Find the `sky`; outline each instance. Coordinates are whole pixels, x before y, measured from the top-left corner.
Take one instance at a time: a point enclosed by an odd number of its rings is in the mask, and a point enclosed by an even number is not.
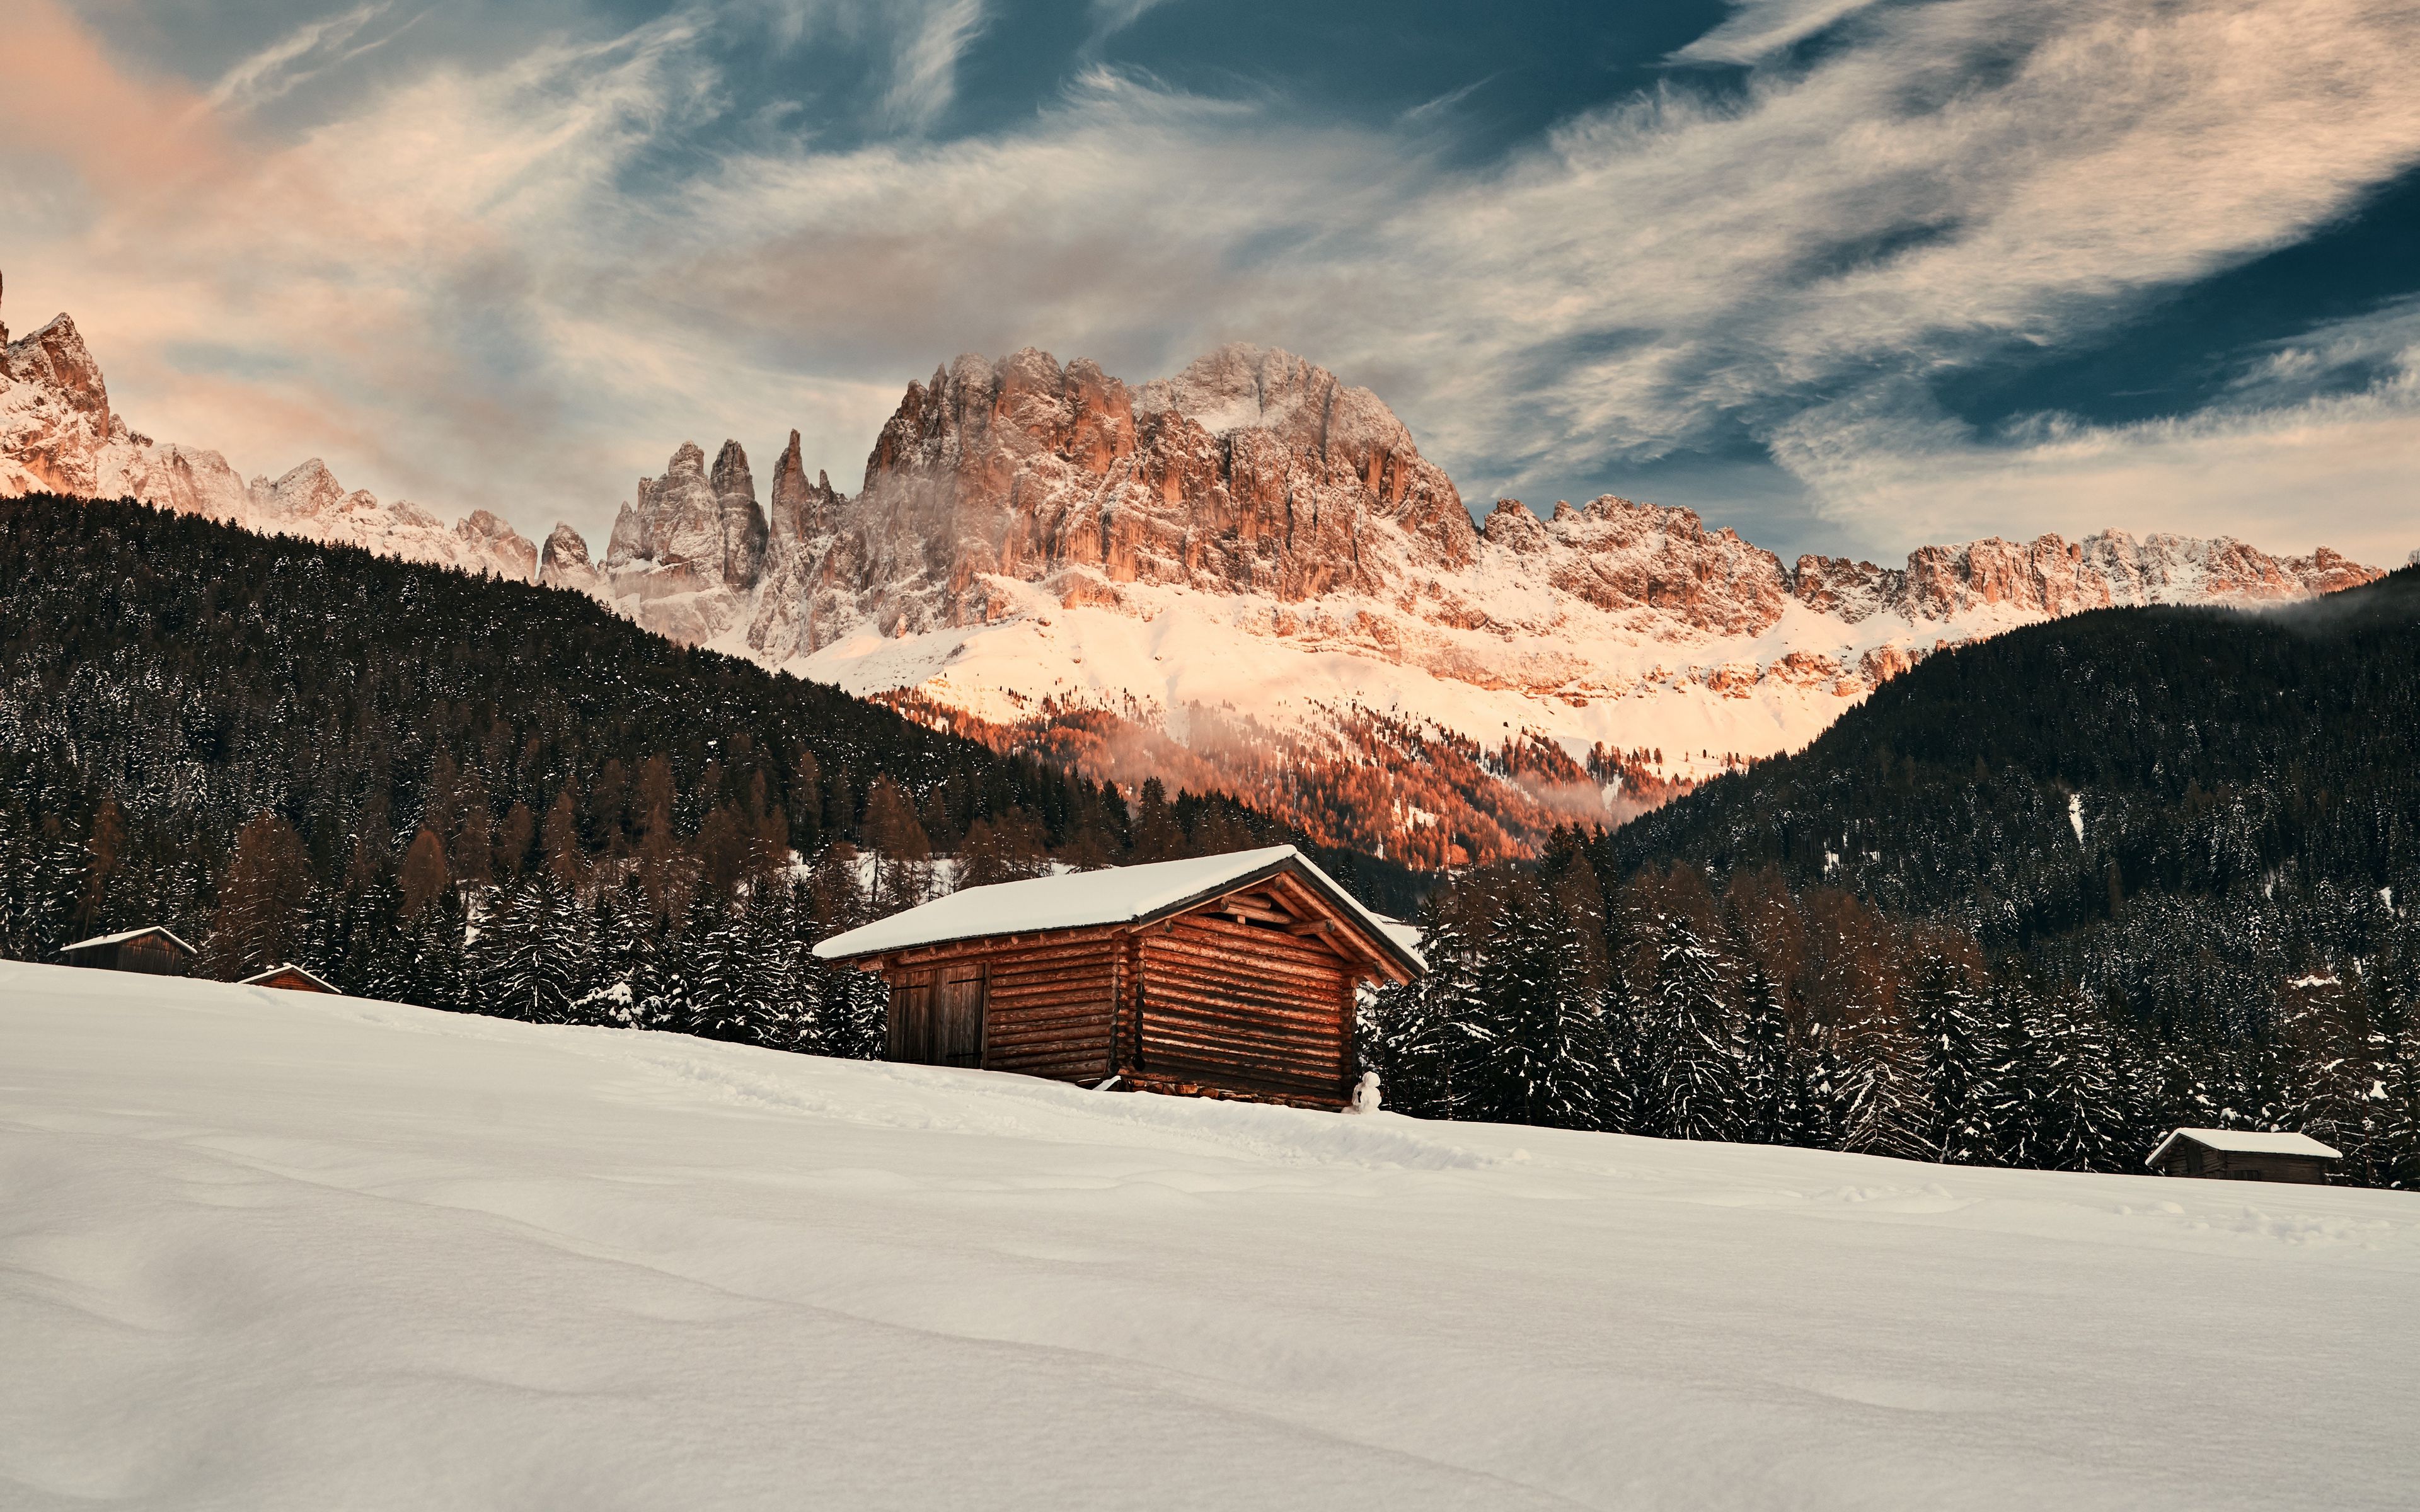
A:
[[[1240,0],[701,0],[675,7],[627,0],[11,0],[0,9],[0,268],[14,332],[71,312],[138,430],[223,451],[248,475],[322,456],[348,485],[455,512],[492,507],[535,538],[561,518],[599,543],[616,506],[684,440],[739,439],[763,474],[789,432],[846,489],[907,384],[963,351],[1086,356],[1138,384],[1230,339],[1287,347],[1379,393],[1473,503],[1625,496],[1687,506],[1772,549],[1893,558],[1924,542],[2162,529],[2399,564],[2420,540],[2420,8],[2404,0],[1750,0],[1638,5]]]

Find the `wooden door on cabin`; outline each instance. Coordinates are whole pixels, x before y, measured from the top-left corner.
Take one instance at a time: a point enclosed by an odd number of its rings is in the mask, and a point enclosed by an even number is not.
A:
[[[984,1044],[985,981],[981,967],[959,967],[941,973],[935,995],[935,1029],[932,1058],[935,1064],[973,1068],[981,1066]]]
[[[892,982],[888,1019],[890,1060],[910,1063],[980,1067],[984,1041],[984,974],[979,964],[933,968]]]
[[[929,974],[918,973],[911,977],[892,981],[887,1013],[889,1037],[888,1058],[895,1062],[928,1063],[930,1059],[930,1003],[934,995]]]

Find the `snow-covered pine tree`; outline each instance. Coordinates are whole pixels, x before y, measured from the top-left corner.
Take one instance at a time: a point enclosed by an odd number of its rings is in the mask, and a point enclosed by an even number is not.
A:
[[[23,809],[0,808],[0,953],[19,960],[47,960],[70,940],[68,922],[81,882],[85,855],[82,844],[64,834],[54,819],[47,825],[33,820]]]
[[[1532,875],[1508,870],[1497,876],[1501,903],[1479,947],[1478,1017],[1492,1052],[1470,1071],[1469,1117],[1568,1128],[1595,1128],[1600,1120],[1597,1096],[1603,1058],[1601,1006],[1579,967],[1580,947],[1576,924]]]
[[[694,895],[676,924],[668,924],[662,938],[666,941],[658,958],[653,995],[640,999],[636,1006],[638,1026],[681,1033],[702,1033],[718,1010],[713,995],[720,984],[706,979],[705,971],[717,964],[715,935],[721,923],[721,912],[712,895]]]
[[[1911,1028],[1925,1047],[1934,1123],[1926,1135],[1941,1161],[1955,1164],[1993,1164],[2005,1158],[2006,1134],[2000,1126],[2009,1098],[2001,1078],[2009,1055],[2005,1039],[1991,1016],[1981,981],[1983,974],[1967,943],[1934,929],[1923,929],[1914,936],[1901,1002]]]
[[[581,942],[572,932],[578,923],[564,905],[563,890],[549,872],[541,871],[498,888],[489,898],[471,960],[477,1011],[535,1023],[567,1022],[581,971]]]
[[[1923,1161],[1937,1159],[1938,1148],[1930,1138],[1938,1118],[1931,1097],[1931,1077],[1924,1044],[1893,1008],[1874,1004],[1845,1026],[1840,1038],[1842,1074],[1838,1089],[1842,1149]]]
[[[1750,964],[1744,972],[1739,986],[1740,1011],[1736,1025],[1739,1099],[1738,1138],[1751,1143],[1791,1143],[1802,1115],[1797,1107],[1798,1079],[1792,1062],[1789,1023],[1774,988],[1761,970]]]
[[[2362,982],[2333,972],[2311,971],[2288,984],[2282,996],[2279,1029],[2285,1083],[2279,1127],[2305,1134],[2342,1151],[2343,1159],[2331,1175],[2363,1184],[2379,1184],[2378,1170],[2394,1165],[2394,1155],[2379,1140],[2382,1075],[2360,1022],[2367,1017]]]
[[[2097,1005],[2076,989],[2044,1000],[2026,1026],[2027,1102],[2033,1118],[2032,1163],[2046,1168],[2071,1170],[2118,1170],[2133,1168],[2149,1148],[2139,1148],[2126,1095],[2126,1077],[2118,1038]]]
[[[2420,1189],[2420,1033],[2408,1011],[2393,1015],[2402,1023],[2373,1034],[2370,1057],[2378,1074],[2371,1095],[2375,1154],[2372,1163],[2372,1180],[2378,1184],[2406,1190]]]
[[[1380,1072],[1388,1106],[1422,1118],[1448,1119],[1466,1116],[1472,1059],[1493,1040],[1479,1012],[1480,961],[1477,947],[1466,932],[1461,911],[1444,906],[1450,894],[1441,890],[1425,903],[1420,918],[1421,949],[1430,971],[1406,984],[1385,986],[1374,994],[1369,1011],[1370,1031],[1362,1040],[1365,1068]]]
[[[572,1021],[623,1027],[649,1027],[643,1008],[659,997],[658,942],[659,920],[644,885],[633,876],[598,897],[591,912],[591,965],[584,989],[573,1003]]]
[[[1742,1135],[1742,1085],[1730,964],[1700,921],[1680,907],[1671,906],[1655,918],[1654,982],[1642,1006],[1642,1059],[1646,1075],[1640,1089],[1641,1130],[1675,1138],[1727,1141]]]
[[[1843,1133],[1839,1122],[1844,1077],[1831,1031],[1822,1024],[1809,1022],[1802,1026],[1790,1046],[1790,1081],[1784,1109],[1782,1142],[1808,1149],[1837,1149],[1842,1148]]]

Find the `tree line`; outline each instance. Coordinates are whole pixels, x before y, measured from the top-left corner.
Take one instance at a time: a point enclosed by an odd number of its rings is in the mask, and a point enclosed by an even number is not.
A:
[[[2127,609],[2075,616],[1938,654],[1882,688],[1802,752],[1733,773],[1611,833],[1559,836],[1538,866],[1467,872],[1432,897],[1423,914],[1435,975],[1379,999],[1364,1037],[1396,1103],[1413,1111],[1700,1137],[1745,1137],[1946,1160],[2084,1169],[2135,1169],[2164,1129],[2180,1125],[2302,1130],[2345,1151],[2342,1180],[2420,1185],[2420,572],[2406,569],[2379,583],[2287,610]]]

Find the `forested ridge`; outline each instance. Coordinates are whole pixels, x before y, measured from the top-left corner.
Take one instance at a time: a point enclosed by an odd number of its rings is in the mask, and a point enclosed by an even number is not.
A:
[[[203,974],[232,979],[291,958],[361,995],[528,1018],[670,1027],[790,1048],[867,1055],[879,1038],[879,982],[816,966],[813,941],[943,887],[1028,875],[1052,862],[1091,865],[1211,853],[1296,837],[1228,798],[1121,793],[907,720],[892,710],[724,656],[675,647],[577,594],[278,538],[135,505],[33,496],[0,502],[0,951],[44,961],[74,938],[162,922],[201,947]],[[1378,906],[1409,907],[1408,872],[1348,854],[1315,851],[1324,865]]]
[[[1947,1160],[2133,1169],[2162,1129],[2180,1124],[2304,1130],[2346,1150],[2345,1180],[2420,1185],[2420,568],[2366,586],[2284,610],[2118,609],[2075,616],[1943,652],[1881,688],[1801,753],[1728,776],[1616,831],[1559,837],[1538,867],[1470,872],[1433,896],[1424,913],[1435,975],[1381,1001],[1366,1037],[1397,1105],[1445,1117],[1502,1118],[1696,1137],[1771,1139]]]

